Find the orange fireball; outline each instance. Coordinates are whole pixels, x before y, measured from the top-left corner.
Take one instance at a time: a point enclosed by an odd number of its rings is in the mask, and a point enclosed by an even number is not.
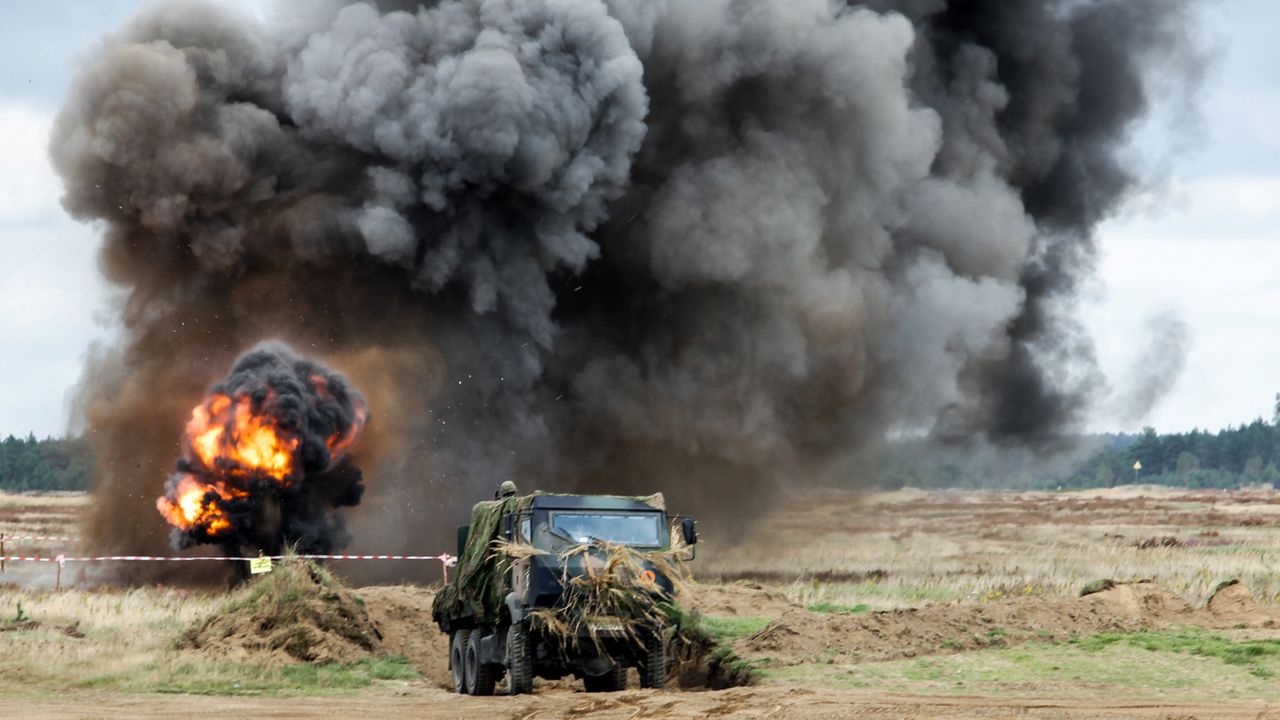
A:
[[[156,502],[157,509],[171,525],[185,530],[199,526],[203,527],[208,534],[215,536],[230,527],[230,522],[216,500],[220,498],[226,500],[246,496],[245,492],[219,484],[204,484],[191,475],[184,475],[179,482],[175,494],[175,501],[163,496],[158,498]]]
[[[281,343],[268,340],[238,358],[224,382],[214,385],[201,403],[192,408],[181,442],[182,454],[155,507],[173,529],[172,542],[178,548],[213,542],[229,548],[254,548],[275,554],[291,544],[309,552],[323,553],[346,541],[339,508],[357,505],[364,491],[362,472],[343,457],[358,440],[369,417],[363,396],[341,375],[297,355]]]
[[[186,436],[193,451],[207,469],[237,475],[262,474],[286,483],[294,471],[299,441],[297,437],[283,434],[276,429],[270,418],[254,414],[252,397],[242,395],[234,400],[226,395],[216,394],[203,404],[195,408],[187,427]]]

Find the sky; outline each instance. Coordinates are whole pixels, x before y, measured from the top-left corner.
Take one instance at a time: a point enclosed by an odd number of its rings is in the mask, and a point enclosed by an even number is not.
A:
[[[1134,161],[1155,169],[1159,180],[1100,228],[1097,276],[1084,291],[1077,314],[1094,336],[1101,369],[1118,391],[1148,338],[1145,329],[1152,317],[1172,313],[1187,323],[1191,341],[1184,371],[1149,417],[1124,421],[1102,402],[1088,421],[1094,431],[1134,431],[1148,424],[1162,431],[1216,429],[1270,415],[1280,386],[1280,248],[1280,83],[1273,79],[1280,55],[1272,30],[1280,25],[1280,4],[1270,0],[1219,0],[1207,4],[1201,28],[1217,56],[1199,95],[1199,119],[1174,106],[1156,115],[1134,135]],[[59,205],[60,184],[47,159],[48,132],[84,54],[106,33],[118,27],[147,2],[143,0],[46,0],[8,3],[0,35],[0,338],[0,435],[60,435],[72,425],[70,398],[88,348],[110,336],[110,289],[98,276],[94,256],[101,228],[71,221]],[[267,15],[270,0],[222,0],[260,16]],[[1173,146],[1173,160],[1153,165],[1147,161]]]

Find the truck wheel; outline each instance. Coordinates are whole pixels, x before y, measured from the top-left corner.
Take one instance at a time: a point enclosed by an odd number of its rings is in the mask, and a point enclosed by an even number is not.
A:
[[[641,687],[661,689],[665,687],[668,677],[667,646],[665,634],[657,632],[646,641],[644,659],[639,669],[640,675]]]
[[[626,689],[627,667],[620,665],[615,665],[612,669],[601,675],[595,676],[583,676],[585,690],[590,693],[603,692],[618,692]]]
[[[516,623],[509,627],[507,634],[507,642],[506,655],[508,678],[508,692],[511,695],[532,693],[533,669],[532,650],[527,626],[522,623]]]
[[[477,630],[471,632],[466,645],[465,660],[466,689],[468,694],[478,696],[492,696],[496,681],[495,674],[491,666],[481,661],[480,644],[481,632]]]
[[[454,691],[460,694],[467,692],[467,677],[465,669],[465,658],[470,632],[464,629],[454,631],[451,641],[449,653],[449,664],[452,672],[453,686]]]

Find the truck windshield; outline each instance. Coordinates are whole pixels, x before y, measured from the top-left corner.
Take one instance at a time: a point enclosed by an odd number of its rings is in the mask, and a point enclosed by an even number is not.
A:
[[[570,540],[576,543],[598,541],[640,547],[657,547],[662,545],[660,513],[563,512],[562,512],[553,512],[550,517],[551,529],[551,544],[561,545]]]

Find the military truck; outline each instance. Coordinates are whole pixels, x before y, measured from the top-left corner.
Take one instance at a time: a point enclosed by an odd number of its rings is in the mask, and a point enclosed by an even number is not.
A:
[[[624,690],[629,666],[638,668],[642,687],[663,688],[667,679],[668,628],[651,617],[576,617],[577,622],[556,623],[562,634],[567,626],[591,637],[564,638],[536,620],[579,612],[567,599],[566,585],[601,566],[603,553],[635,550],[639,580],[628,584],[626,592],[649,593],[645,599],[659,604],[671,601],[675,591],[668,564],[643,558],[680,556],[690,560],[698,537],[692,517],[668,517],[660,494],[650,497],[549,494],[538,493],[476,503],[469,526],[458,527],[458,573],[454,582],[445,586],[433,602],[433,619],[450,638],[449,661],[455,692],[474,695],[491,695],[505,674],[508,694],[531,693],[534,677],[558,679],[571,674],[582,679],[588,693]],[[501,548],[526,548],[524,553],[503,553]],[[673,538],[683,548],[672,549]]]

